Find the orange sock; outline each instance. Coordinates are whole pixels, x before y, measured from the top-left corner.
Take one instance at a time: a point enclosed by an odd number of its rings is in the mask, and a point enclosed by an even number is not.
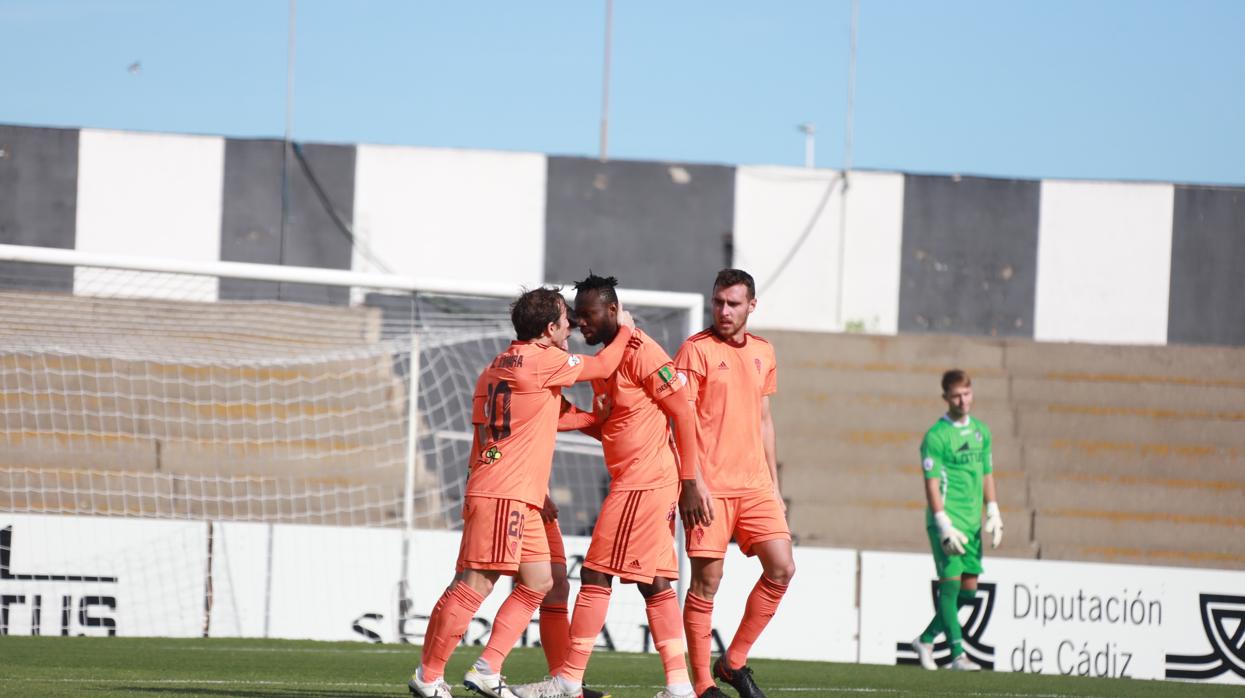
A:
[[[445,668],[450,656],[461,640],[464,633],[485,598],[460,580],[446,590],[434,608],[430,618],[421,657],[422,681],[433,682],[443,677]]]
[[[677,595],[673,589],[668,589],[646,599],[646,612],[652,637],[663,663],[667,685],[670,686],[690,683],[685,661],[686,646],[684,640]]]
[[[554,605],[542,605],[540,609],[539,626],[540,640],[547,662],[549,676],[554,675],[564,662],[569,646],[570,629],[568,608],[564,603]]]
[[[493,673],[500,672],[506,658],[523,632],[528,626],[532,617],[543,599],[544,595],[522,584],[516,584],[510,594],[500,608],[494,620],[489,641],[480,658],[487,663]]]
[[[762,575],[749,595],[740,624],[726,653],[726,663],[733,670],[745,665],[749,651],[776,611],[788,587],[786,584],[779,584]]]
[[[599,634],[605,623],[611,594],[611,588],[583,584],[577,596],[570,627],[569,646],[564,663],[558,672],[558,676],[581,684],[588,660]]]
[[[691,667],[695,692],[699,695],[715,684],[711,674],[710,663],[712,644],[712,621],[713,603],[690,592],[685,597],[683,619],[688,649],[688,660]]]

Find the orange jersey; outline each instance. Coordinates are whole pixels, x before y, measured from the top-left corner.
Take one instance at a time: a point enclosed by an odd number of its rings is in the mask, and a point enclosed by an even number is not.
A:
[[[710,490],[715,497],[735,496],[761,489],[772,489],[773,483],[765,456],[761,435],[762,398],[777,392],[776,358],[772,346],[760,337],[747,333],[741,346],[732,345],[718,338],[710,328],[686,339],[675,359],[675,367],[687,378],[689,394],[696,404],[700,465]]]
[[[628,342],[626,351],[617,371],[609,379],[592,381],[594,394],[607,395],[612,406],[608,419],[600,426],[605,461],[611,477],[611,491],[654,488],[678,482],[678,465],[671,445],[667,417],[658,405],[658,401],[683,388],[670,358],[656,342],[639,330],[635,330]]]
[[[558,348],[516,341],[494,359],[479,377],[473,398],[473,424],[477,425],[466,494],[522,501],[537,507],[542,506],[547,491],[562,399],[561,389],[575,383],[583,368],[583,357],[569,354]]]

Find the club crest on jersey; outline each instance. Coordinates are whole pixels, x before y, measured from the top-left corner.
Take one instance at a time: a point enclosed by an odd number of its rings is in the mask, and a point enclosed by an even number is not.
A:
[[[754,364],[758,375],[762,374],[762,362],[760,358],[754,358]]]
[[[492,446],[482,454],[482,458],[490,465],[500,460],[503,456],[502,452],[495,446]]]
[[[978,442],[982,442],[983,441],[983,437],[982,432],[978,431],[974,433]]]

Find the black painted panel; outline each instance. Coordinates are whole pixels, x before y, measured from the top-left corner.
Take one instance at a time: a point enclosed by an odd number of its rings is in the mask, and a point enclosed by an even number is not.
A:
[[[350,270],[352,262],[352,246],[347,232],[333,219],[329,206],[348,227],[353,219],[355,151],[353,146],[311,144],[302,147],[308,167],[328,199],[327,205],[317,193],[306,171],[292,151],[288,159],[289,186],[284,229],[282,224],[283,178],[283,144],[279,140],[226,140],[221,247],[221,260]],[[342,304],[348,302],[349,289],[297,284],[283,284],[225,279],[220,286],[221,299],[279,299],[304,302]]]
[[[975,335],[1032,337],[1033,327],[1040,193],[1040,182],[969,177],[944,177],[909,175],[905,179],[899,320],[899,332],[930,332]]]
[[[1200,343],[1245,346],[1245,189],[1176,186],[1174,200],[1168,330],[1168,343]]]
[[[624,287],[708,293],[716,272],[731,262],[735,170],[731,167],[626,161],[600,162],[596,159],[552,157],[548,158],[546,225],[545,278],[552,282],[582,279],[589,270],[618,277]]]
[[[0,243],[71,249],[75,247],[79,134],[77,130],[41,128],[0,125]],[[0,287],[58,291],[72,291],[74,277],[72,268],[0,262]]]

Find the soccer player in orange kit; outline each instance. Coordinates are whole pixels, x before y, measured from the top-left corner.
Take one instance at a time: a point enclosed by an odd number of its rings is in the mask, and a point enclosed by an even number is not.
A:
[[[756,305],[754,280],[746,271],[725,268],[715,278],[712,299],[712,327],[688,338],[675,357],[675,367],[689,381],[685,392],[695,404],[699,434],[699,465],[713,502],[713,522],[687,527],[686,550],[691,563],[692,582],[684,602],[684,624],[696,693],[699,698],[723,696],[714,679],[727,681],[744,698],[765,698],[746,663],[749,651],[776,611],[795,571],[790,533],[777,477],[775,437],[769,397],[777,391],[776,356],[769,342],[747,331],[747,322]],[[748,599],[741,622],[726,653],[710,667],[713,600],[723,575],[723,560],[732,536],[744,554],[759,557],[763,572]]]
[[[524,292],[510,309],[517,340],[492,360],[479,377],[473,399],[473,452],[462,511],[464,523],[455,577],[430,614],[419,668],[407,684],[416,698],[453,698],[444,676],[445,665],[479,607],[501,574],[516,576],[517,582],[494,619],[490,646],[468,673],[465,682],[480,693],[507,698],[512,695],[500,677],[501,664],[552,586],[549,543],[540,514],[545,503],[562,400],[561,389],[580,381],[608,378],[617,369],[634,326],[629,313],[619,310],[619,342],[594,356],[571,355],[564,350],[570,331],[566,303],[557,289],[539,288]]]
[[[591,430],[602,441],[606,464],[611,476],[610,492],[604,501],[581,572],[582,583],[571,622],[570,648],[563,666],[545,681],[512,688],[520,698],[578,698],[582,695],[582,680],[593,646],[605,623],[614,577],[636,585],[645,600],[650,630],[665,670],[666,686],[656,698],[695,698],[685,663],[685,649],[677,596],[669,581],[679,577],[673,532],[676,506],[688,524],[708,523],[712,502],[700,493],[696,480],[695,416],[670,358],[653,339],[638,329],[627,340],[619,333],[616,279],[592,274],[576,284],[576,322],[588,344],[626,345],[626,353],[614,376],[593,381],[594,403],[605,401],[608,413]],[[682,461],[672,448],[668,420],[674,420],[674,435]]]

